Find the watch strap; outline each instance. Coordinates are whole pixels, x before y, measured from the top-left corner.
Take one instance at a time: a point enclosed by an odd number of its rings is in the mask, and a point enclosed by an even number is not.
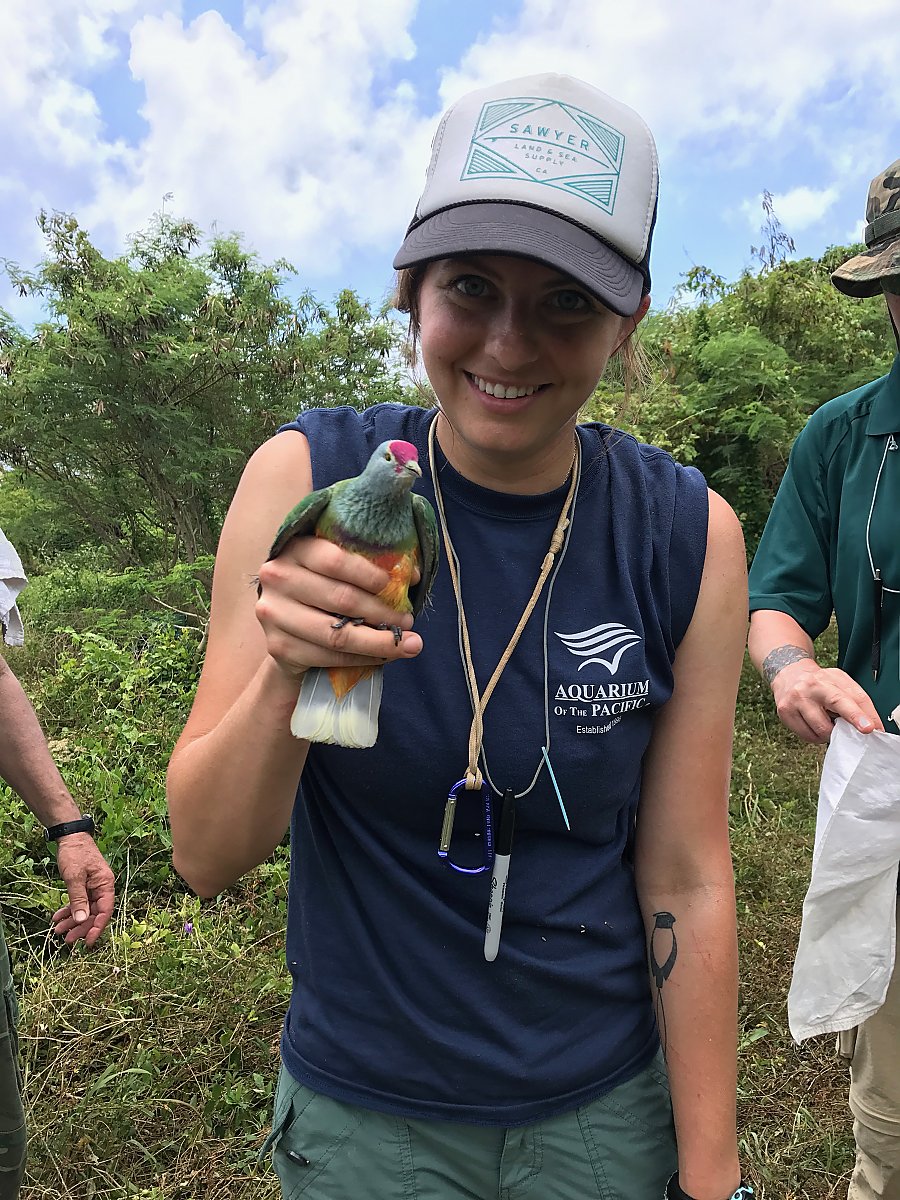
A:
[[[95,829],[95,823],[90,815],[86,814],[75,820],[60,823],[45,829],[45,836],[47,841],[55,841],[62,837],[72,834],[81,833],[93,833]]]
[[[667,1200],[693,1200],[680,1186],[677,1172],[671,1176],[668,1182],[665,1195]],[[753,1200],[755,1194],[751,1185],[741,1180],[740,1184],[730,1197],[725,1198],[725,1200]]]

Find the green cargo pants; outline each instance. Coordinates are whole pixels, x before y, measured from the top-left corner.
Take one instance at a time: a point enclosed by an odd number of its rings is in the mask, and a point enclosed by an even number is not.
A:
[[[25,1121],[21,1095],[21,1076],[18,1063],[18,1047],[16,1031],[17,1006],[13,990],[9,957],[0,920],[0,1012],[0,1200],[16,1200],[24,1171],[26,1144]]]
[[[429,1120],[406,1119],[348,1105],[318,1094],[296,1082],[282,1065],[276,1096],[272,1132],[263,1150],[274,1146],[274,1162],[285,1200],[456,1200],[660,1200],[677,1161],[674,1128],[665,1068],[660,1057],[643,1072],[597,1100],[574,1111],[527,1126],[504,1129]]]

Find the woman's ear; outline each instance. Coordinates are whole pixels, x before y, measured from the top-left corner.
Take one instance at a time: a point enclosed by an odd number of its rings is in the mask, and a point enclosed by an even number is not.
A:
[[[645,294],[642,298],[641,302],[633,317],[634,324],[632,329],[636,329],[638,323],[646,316],[651,304],[651,298],[650,294]]]
[[[624,330],[622,335],[615,347],[613,353],[618,351],[636,330],[637,326],[646,315],[649,309],[651,302],[651,298],[649,294],[645,294],[642,298],[639,307],[631,317],[623,318]]]

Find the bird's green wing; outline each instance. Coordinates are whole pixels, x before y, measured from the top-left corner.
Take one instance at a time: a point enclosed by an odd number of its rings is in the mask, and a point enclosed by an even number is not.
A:
[[[439,539],[436,519],[434,510],[428,500],[415,493],[411,493],[413,516],[420,549],[421,563],[421,577],[419,583],[409,590],[410,600],[415,616],[421,611],[427,600],[438,568],[439,558]]]
[[[288,514],[281,525],[269,552],[268,559],[270,560],[278,556],[293,536],[313,534],[333,495],[334,485],[308,493]]]

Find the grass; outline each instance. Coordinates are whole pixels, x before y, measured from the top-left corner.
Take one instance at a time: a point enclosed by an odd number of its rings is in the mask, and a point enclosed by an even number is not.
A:
[[[0,895],[22,1008],[21,1037],[30,1130],[30,1168],[21,1200],[276,1200],[277,1180],[256,1157],[268,1126],[288,984],[282,956],[288,857],[284,848],[222,899],[203,903],[186,891],[171,869],[163,792],[164,765],[188,707],[199,655],[199,640],[183,629],[123,618],[116,633],[108,610],[100,640],[72,630],[37,639],[9,659],[35,701],[70,787],[103,818],[103,846],[117,873],[119,896],[113,927],[94,953],[60,948],[47,935],[47,914],[59,901],[59,886],[36,824],[15,796],[0,787]],[[821,748],[803,746],[781,727],[758,680],[748,666],[742,683],[735,746],[731,809],[741,951],[739,1122],[742,1158],[762,1200],[818,1200],[845,1195],[853,1151],[845,1074],[828,1037],[796,1046],[787,1032],[786,999],[811,857]]]
[[[747,665],[742,683],[736,731],[731,806],[741,959],[739,1124],[742,1155],[762,1200],[818,1200],[846,1196],[854,1149],[846,1096],[848,1079],[845,1066],[836,1059],[833,1037],[817,1038],[796,1046],[787,1030],[786,1000],[811,862],[818,783],[824,748],[803,745],[779,724],[766,691]]]

